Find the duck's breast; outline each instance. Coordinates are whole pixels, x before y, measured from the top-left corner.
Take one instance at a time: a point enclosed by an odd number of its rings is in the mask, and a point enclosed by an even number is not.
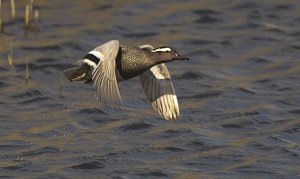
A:
[[[154,65],[155,65],[153,60],[151,60],[150,55],[146,52],[142,50],[137,47],[129,46],[122,46],[121,44],[116,61],[117,78],[118,80],[129,79],[135,77],[142,74],[144,72],[149,69]]]

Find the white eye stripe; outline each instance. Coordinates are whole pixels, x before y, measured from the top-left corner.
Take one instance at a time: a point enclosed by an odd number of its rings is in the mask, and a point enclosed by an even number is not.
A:
[[[166,47],[164,48],[158,48],[150,51],[155,52],[171,52],[172,50],[170,48]]]

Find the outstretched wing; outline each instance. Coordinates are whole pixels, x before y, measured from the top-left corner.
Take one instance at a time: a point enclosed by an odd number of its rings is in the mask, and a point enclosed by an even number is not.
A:
[[[166,119],[169,120],[175,120],[179,118],[180,116],[179,107],[177,99],[175,92],[167,66],[163,63],[152,67],[151,69],[145,72],[140,76],[140,80],[145,93],[147,97],[150,101],[157,112]],[[150,45],[142,45],[144,46],[140,46],[140,48],[146,50],[150,50],[154,48]]]
[[[100,61],[94,70],[92,74],[92,79],[94,83],[94,85],[96,89],[96,97],[105,103],[109,103],[115,105],[120,104],[122,100],[121,97],[118,87],[115,70],[115,60],[117,56],[119,48],[119,41],[117,40],[112,40],[94,49],[92,52],[99,56],[101,60]]]

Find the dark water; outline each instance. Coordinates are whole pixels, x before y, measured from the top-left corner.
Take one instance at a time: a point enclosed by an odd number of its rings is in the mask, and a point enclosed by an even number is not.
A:
[[[39,9],[40,19],[38,31],[33,28],[25,31],[23,18],[25,1],[17,1],[17,18],[13,24],[10,19],[9,1],[2,1],[3,7],[4,28],[0,39],[0,178],[174,178],[178,179],[193,178],[300,178],[300,172],[300,26],[300,1],[290,0],[274,0],[248,1],[244,0],[184,1],[92,1],[71,0],[67,1],[55,1],[36,0],[33,7]],[[138,45],[148,43],[155,45],[172,45],[192,59],[186,62],[175,62],[168,65],[179,100],[182,116],[178,122],[166,122],[154,112],[144,95],[138,79],[134,79],[120,84],[120,91],[127,104],[129,109],[125,111],[116,111],[104,106],[94,98],[93,87],[79,83],[69,83],[61,77],[61,72],[72,65],[94,47],[116,37],[122,43]],[[13,48],[13,67],[7,64],[7,53]],[[25,82],[25,72],[26,60],[29,64],[30,80]]]

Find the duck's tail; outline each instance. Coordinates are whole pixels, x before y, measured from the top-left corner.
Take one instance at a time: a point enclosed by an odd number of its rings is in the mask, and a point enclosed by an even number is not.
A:
[[[87,69],[85,65],[81,65],[83,66],[75,67],[68,69],[64,70],[63,73],[66,78],[71,81],[79,81],[86,80],[86,74],[88,70]]]

